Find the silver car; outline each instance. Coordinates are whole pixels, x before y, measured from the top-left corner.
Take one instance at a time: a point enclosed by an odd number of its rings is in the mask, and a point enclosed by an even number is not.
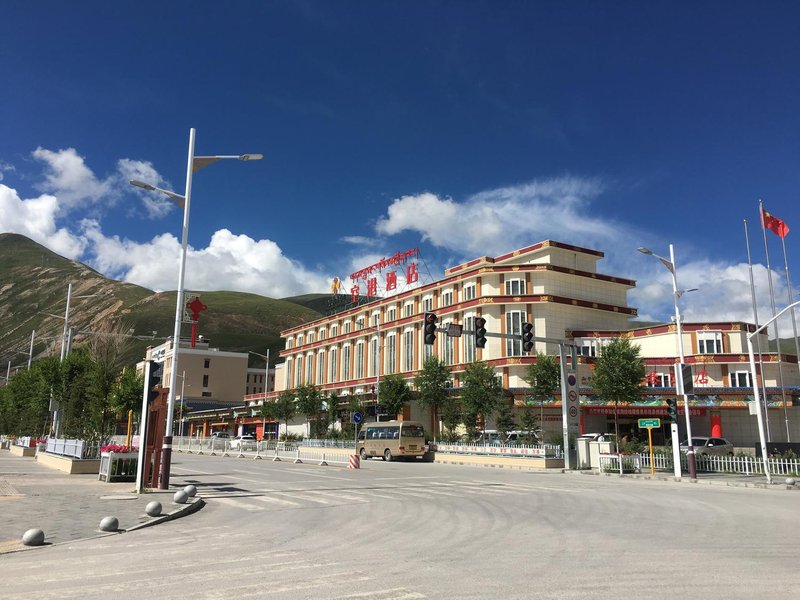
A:
[[[696,455],[704,454],[713,455],[734,455],[734,445],[724,438],[714,437],[700,437],[692,436],[692,444]],[[687,440],[683,440],[680,445],[681,452],[686,453],[688,450]]]
[[[237,436],[231,440],[230,445],[232,449],[256,449],[256,438],[252,435],[246,434],[244,435]]]

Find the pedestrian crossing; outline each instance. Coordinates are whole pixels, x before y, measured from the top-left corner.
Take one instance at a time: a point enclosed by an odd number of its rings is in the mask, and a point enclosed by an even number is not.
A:
[[[530,494],[543,491],[571,493],[575,491],[551,486],[515,483],[489,483],[479,480],[439,481],[408,485],[379,485],[362,488],[284,489],[276,488],[259,489],[250,491],[202,490],[201,494],[205,501],[212,506],[216,504],[250,512],[350,505],[402,501],[410,499],[417,501],[434,501],[445,498],[463,499],[490,498]]]

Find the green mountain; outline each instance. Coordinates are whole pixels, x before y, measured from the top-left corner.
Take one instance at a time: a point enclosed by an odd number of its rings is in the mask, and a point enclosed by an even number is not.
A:
[[[173,333],[176,292],[157,293],[142,287],[109,279],[82,263],[67,259],[18,234],[0,234],[0,375],[4,376],[9,360],[13,366],[26,365],[32,332],[35,331],[33,354],[35,358],[60,354],[68,285],[72,284],[69,324],[76,329],[74,345],[84,344],[93,332],[104,331],[111,326],[131,337],[126,355],[131,363],[142,359],[147,346],[160,344]],[[199,292],[200,300],[209,308],[201,313],[198,330],[213,346],[223,350],[243,352],[250,350],[264,354],[268,347],[273,364],[283,346],[279,335],[281,330],[319,318],[323,314],[310,305],[288,299],[278,300],[252,294],[233,292]],[[181,332],[183,337],[190,336],[191,326],[186,324]],[[251,365],[258,366],[262,359],[251,355]]]

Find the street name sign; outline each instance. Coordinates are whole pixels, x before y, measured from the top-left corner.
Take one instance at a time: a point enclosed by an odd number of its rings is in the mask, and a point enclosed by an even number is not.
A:
[[[660,419],[656,418],[650,419],[639,419],[638,424],[639,428],[659,428],[661,425]]]

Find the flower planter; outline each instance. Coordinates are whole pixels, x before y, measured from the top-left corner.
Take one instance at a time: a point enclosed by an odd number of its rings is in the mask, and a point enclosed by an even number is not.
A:
[[[98,478],[103,481],[110,482],[132,482],[136,480],[136,476],[138,464],[138,452],[116,453],[118,452],[101,452],[100,468]]]

